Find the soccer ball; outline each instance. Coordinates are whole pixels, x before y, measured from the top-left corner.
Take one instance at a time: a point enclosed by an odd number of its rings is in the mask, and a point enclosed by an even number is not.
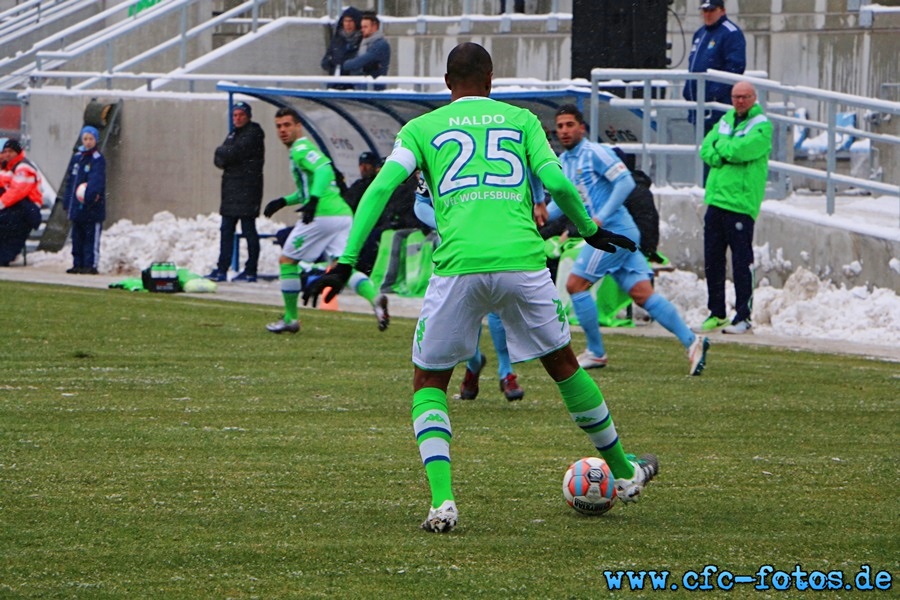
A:
[[[578,460],[569,466],[564,476],[562,489],[564,497],[568,505],[578,512],[587,515],[602,515],[608,511],[614,506],[617,497],[614,479],[606,462],[602,458],[588,457]]]
[[[76,197],[79,202],[84,202],[86,189],[88,183],[84,182],[77,186],[75,193]]]

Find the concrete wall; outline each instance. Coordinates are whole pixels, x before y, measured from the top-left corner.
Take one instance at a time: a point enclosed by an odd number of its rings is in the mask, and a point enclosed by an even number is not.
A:
[[[151,97],[122,94],[94,94],[101,103],[111,103],[123,98],[121,133],[107,149],[109,198],[107,226],[123,218],[139,223],[149,222],[155,213],[165,210],[185,219],[218,211],[220,195],[221,173],[213,164],[214,151],[227,135],[230,120],[226,94],[199,95],[187,101],[184,95],[162,93]],[[80,131],[84,109],[93,96],[85,94],[61,95],[36,91],[31,97],[27,109],[32,121],[30,156],[35,159],[55,188],[62,183],[73,146]],[[253,101],[254,120],[261,124],[266,133],[265,198],[270,199],[292,192],[295,188],[289,173],[287,153],[275,134],[272,126],[275,109],[265,103]],[[292,213],[284,211],[282,217],[291,222]]]
[[[859,234],[840,227],[786,217],[764,205],[755,227],[754,244],[756,251],[756,277],[759,282],[766,277],[774,287],[781,287],[789,276],[801,266],[821,277],[851,287],[863,285],[900,290],[900,274],[890,264],[900,258],[900,235],[893,238]],[[660,214],[660,251],[668,257],[677,268],[692,271],[703,277],[703,219],[706,209],[703,203],[702,192],[696,189],[678,192],[666,191],[655,195]],[[843,267],[859,262],[859,271]]]
[[[747,41],[748,70],[766,70],[771,78],[790,85],[802,85],[875,98],[880,97],[882,83],[900,81],[900,65],[896,59],[900,54],[900,13],[876,12],[871,27],[861,24],[859,11],[847,9],[853,2],[846,0],[725,0],[727,13],[744,31]],[[668,23],[668,35],[674,46],[671,52],[676,68],[686,69],[692,34],[703,24],[698,0],[675,0],[671,8],[679,16],[684,32],[678,27],[679,21],[670,16]],[[882,0],[879,4],[886,6],[900,6],[896,0]]]

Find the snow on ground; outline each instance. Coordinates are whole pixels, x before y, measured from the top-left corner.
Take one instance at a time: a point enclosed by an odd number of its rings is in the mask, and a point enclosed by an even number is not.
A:
[[[900,297],[891,289],[836,286],[801,267],[795,270],[780,290],[761,282],[754,293],[754,329],[760,333],[830,340],[847,340],[875,344],[896,345],[900,339]],[[134,276],[155,261],[170,261],[199,274],[206,274],[214,267],[218,256],[220,218],[217,213],[183,220],[167,212],[161,212],[147,225],[135,225],[127,220],[118,221],[102,234],[99,269],[101,273],[122,274],[123,278]],[[678,307],[689,326],[696,326],[707,317],[705,282],[692,272],[676,271],[659,275],[656,288]],[[71,265],[71,250],[67,247],[58,253],[35,252],[28,255],[29,265],[63,271]],[[264,238],[261,245],[260,272],[275,272],[280,248]],[[261,217],[257,222],[260,233],[274,233],[284,225]],[[765,245],[756,249],[758,258],[770,254]],[[733,306],[734,295],[730,283],[727,291],[729,307]],[[241,268],[246,257],[246,245],[241,243]]]

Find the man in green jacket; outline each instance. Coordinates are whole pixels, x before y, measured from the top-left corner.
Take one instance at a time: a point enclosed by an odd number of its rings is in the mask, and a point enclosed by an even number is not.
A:
[[[710,168],[705,191],[705,202],[708,206],[704,222],[704,244],[705,274],[707,283],[709,316],[700,327],[706,332],[722,329],[724,333],[743,334],[751,330],[752,291],[754,286],[752,268],[754,258],[752,245],[755,222],[764,196],[768,172],[768,160],[772,147],[772,125],[757,102],[756,91],[750,83],[743,81],[734,86],[732,92],[733,109],[729,110],[705,137],[700,153],[701,158]],[[736,312],[730,324],[726,318],[725,290],[726,272],[726,251],[731,248]]]

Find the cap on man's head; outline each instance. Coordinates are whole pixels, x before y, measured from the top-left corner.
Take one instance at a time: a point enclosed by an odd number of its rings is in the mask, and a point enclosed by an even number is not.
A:
[[[82,137],[86,133],[90,133],[96,141],[99,141],[100,136],[97,128],[93,126],[88,125],[83,127],[81,131]]]
[[[703,0],[700,6],[701,10],[706,10],[716,8],[724,8],[724,0]]]
[[[2,150],[11,150],[17,154],[22,151],[22,147],[19,141],[15,139],[8,139],[4,144]]]
[[[381,164],[381,160],[375,152],[367,151],[360,154],[359,159],[359,164],[369,164],[376,167]]]
[[[250,106],[247,102],[239,101],[232,106],[232,111],[236,110],[240,110],[244,112],[248,118],[252,118],[252,111]]]

